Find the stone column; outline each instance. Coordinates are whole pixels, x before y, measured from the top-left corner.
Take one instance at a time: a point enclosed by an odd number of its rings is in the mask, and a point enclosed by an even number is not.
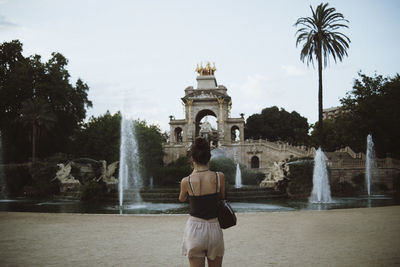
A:
[[[191,116],[192,118],[191,113],[193,101],[193,99],[187,99],[186,102],[188,106],[188,122],[190,125],[191,121]]]
[[[229,100],[228,105],[228,115],[226,116],[231,117],[232,102],[232,100]]]
[[[223,108],[224,98],[222,97],[218,98],[217,99],[217,100],[219,104],[219,122],[222,123],[223,121]]]
[[[219,145],[221,145],[225,144],[226,140],[225,141],[224,130],[224,126],[225,126],[223,122],[224,121],[223,116],[223,108],[224,98],[222,97],[218,97],[217,99],[219,106],[219,117],[218,121],[219,139]],[[228,136],[229,138],[229,133]]]

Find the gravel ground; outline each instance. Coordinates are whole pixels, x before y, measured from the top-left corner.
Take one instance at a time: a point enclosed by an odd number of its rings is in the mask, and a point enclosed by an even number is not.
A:
[[[400,265],[400,206],[333,210],[325,211],[308,211],[245,213],[238,214],[238,225],[224,231],[225,249],[224,266],[389,266]],[[181,244],[184,225],[188,215],[162,215],[158,216],[71,214],[0,212],[0,266],[188,266],[188,260],[181,255]]]

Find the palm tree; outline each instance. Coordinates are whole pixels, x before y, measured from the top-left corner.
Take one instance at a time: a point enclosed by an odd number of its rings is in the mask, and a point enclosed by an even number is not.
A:
[[[31,137],[32,143],[32,165],[36,164],[35,163],[36,157],[36,144],[38,135],[40,128],[44,128],[47,130],[51,128],[57,120],[55,114],[51,111],[50,106],[44,99],[35,97],[35,98],[27,100],[22,103],[22,107],[20,111],[21,115],[21,119],[25,125],[32,127],[32,133]]]
[[[322,3],[314,10],[311,5],[312,17],[302,17],[298,19],[294,26],[300,26],[296,33],[297,38],[296,43],[296,48],[301,42],[303,45],[300,56],[301,62],[307,61],[307,66],[311,62],[314,66],[314,57],[318,62],[319,87],[318,94],[319,112],[318,129],[320,146],[323,146],[323,125],[322,112],[323,108],[322,85],[322,68],[326,66],[331,54],[336,64],[337,60],[342,61],[343,57],[347,55],[347,48],[349,48],[350,39],[338,30],[342,28],[349,28],[345,23],[348,22],[341,13],[337,13],[335,8],[328,7],[328,3],[324,4]]]

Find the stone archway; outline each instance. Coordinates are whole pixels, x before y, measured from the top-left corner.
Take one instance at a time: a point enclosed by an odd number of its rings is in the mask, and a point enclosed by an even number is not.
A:
[[[199,136],[200,136],[200,121],[206,116],[212,116],[218,119],[217,115],[212,110],[208,109],[202,109],[204,110],[200,110],[196,115],[195,120],[195,138]]]
[[[232,143],[240,141],[240,130],[238,126],[235,125],[231,127],[231,141]]]
[[[183,131],[181,127],[176,127],[174,131],[175,141],[175,142],[180,143],[183,141],[183,134],[182,136]]]
[[[257,156],[253,156],[251,159],[251,168],[259,168],[260,166],[259,158]]]

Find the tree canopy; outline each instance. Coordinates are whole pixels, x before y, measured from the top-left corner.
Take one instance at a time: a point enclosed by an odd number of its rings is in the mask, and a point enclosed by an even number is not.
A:
[[[385,157],[388,152],[395,157],[400,158],[400,142],[399,138],[400,134],[400,76],[398,74],[393,77],[384,77],[376,74],[371,77],[359,72],[358,77],[355,81],[352,90],[348,92],[341,102],[345,111],[343,115],[333,120],[324,122],[327,127],[323,132],[327,141],[327,150],[334,150],[347,145],[359,152],[365,152],[367,135],[372,134],[378,157]],[[312,134],[314,141],[318,130],[314,127]]]
[[[105,114],[97,117],[92,116],[75,134],[72,148],[70,153],[75,155],[77,157],[85,157],[100,160],[106,160],[108,164],[115,161],[119,160],[120,152],[120,139],[121,117],[120,111],[112,115],[108,110]]]
[[[45,140],[39,136],[37,140],[37,153],[39,157],[47,156],[57,152],[66,152],[71,143],[70,137],[78,130],[86,115],[86,108],[93,106],[87,95],[89,89],[88,85],[79,78],[73,86],[70,81],[70,75],[67,69],[68,61],[61,53],[52,53],[50,59],[43,63],[39,54],[27,57],[22,55],[23,47],[21,42],[16,40],[9,42],[5,42],[0,45],[0,130],[2,134],[6,162],[20,162],[25,161],[30,157],[31,132],[33,127],[25,127],[20,119],[23,109],[22,103],[30,100],[41,99],[48,107],[48,114],[54,114],[54,127],[49,131],[40,131],[39,135],[46,136]]]
[[[163,156],[164,156],[162,144],[163,140],[163,136],[160,129],[157,125],[149,125],[143,120],[137,120],[135,124],[136,136],[137,141],[138,145],[139,158],[140,172],[146,184],[151,176],[158,176],[160,168],[163,166]],[[162,177],[157,177],[154,179],[158,180],[162,179]]]
[[[277,141],[279,140],[286,141],[293,144],[300,145],[308,144],[308,134],[309,126],[306,118],[303,117],[298,113],[294,111],[290,113],[284,109],[274,106],[272,107],[263,109],[260,114],[254,114],[248,117],[245,126],[245,139],[251,138],[256,139],[263,138],[272,141]]]

